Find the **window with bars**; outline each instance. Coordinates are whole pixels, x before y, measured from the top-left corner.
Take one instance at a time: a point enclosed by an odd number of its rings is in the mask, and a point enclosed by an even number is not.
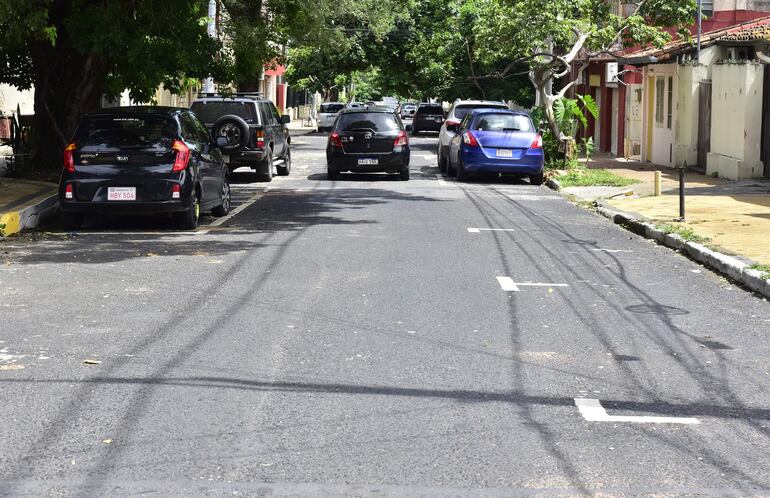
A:
[[[655,98],[655,120],[658,125],[662,126],[664,122],[664,101],[665,81],[663,77],[659,77],[656,79]]]

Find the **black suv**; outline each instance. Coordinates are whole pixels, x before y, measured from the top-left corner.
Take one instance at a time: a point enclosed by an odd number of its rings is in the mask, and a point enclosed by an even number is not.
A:
[[[221,148],[230,171],[242,166],[247,166],[261,174],[266,181],[272,181],[274,165],[278,175],[284,176],[290,173],[291,163],[289,130],[286,126],[290,121],[290,117],[286,115],[281,116],[272,102],[255,94],[235,94],[231,96],[222,96],[211,94],[203,94],[191,104],[191,110],[203,121],[214,137],[226,137],[228,144]]]

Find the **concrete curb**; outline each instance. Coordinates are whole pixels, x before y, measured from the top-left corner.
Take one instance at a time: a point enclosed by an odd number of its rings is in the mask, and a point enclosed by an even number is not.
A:
[[[752,265],[734,257],[717,252],[697,243],[684,240],[678,234],[667,234],[653,225],[638,219],[632,215],[615,209],[599,201],[595,201],[596,211],[603,216],[637,234],[654,240],[663,245],[681,252],[697,262],[714,270],[745,286],[749,289],[766,297],[770,298],[770,281],[762,278],[763,272],[748,268]]]
[[[554,177],[547,179],[546,184],[547,186],[556,191],[557,191],[561,190],[561,186],[559,182]]]
[[[4,225],[0,231],[0,235],[11,235],[27,229],[36,228],[41,222],[54,214],[58,208],[58,194],[47,194],[37,198],[16,210],[8,211],[0,214],[0,225]]]

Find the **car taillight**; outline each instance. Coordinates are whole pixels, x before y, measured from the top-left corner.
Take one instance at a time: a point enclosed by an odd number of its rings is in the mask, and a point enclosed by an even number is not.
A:
[[[460,122],[455,120],[449,119],[448,118],[445,122],[446,125],[449,126],[459,126]]]
[[[329,139],[329,144],[333,147],[342,147],[342,142],[340,137],[338,133],[335,131],[330,134]]]
[[[542,137],[540,134],[537,134],[533,142],[530,147],[530,149],[542,149],[543,146]]]
[[[476,147],[480,146],[476,138],[470,131],[466,131],[463,135],[463,143],[470,147]]]
[[[403,131],[399,131],[398,135],[394,143],[394,146],[403,146],[408,144],[408,139],[407,134]]]
[[[172,145],[173,150],[177,151],[177,155],[174,163],[172,168],[172,172],[177,172],[182,171],[187,168],[189,161],[190,155],[190,151],[184,142],[179,140],[175,140]]]
[[[180,198],[181,190],[181,186],[178,184],[174,184],[172,187],[172,198],[174,199],[178,199]]]
[[[75,173],[74,158],[74,152],[76,149],[76,144],[73,142],[67,145],[64,150],[63,161],[64,170],[68,172]]]
[[[66,184],[65,189],[65,199],[73,199],[73,185],[71,184]]]
[[[264,131],[262,130],[257,130],[255,135],[256,141],[256,148],[259,149],[264,149],[265,144],[264,135]]]

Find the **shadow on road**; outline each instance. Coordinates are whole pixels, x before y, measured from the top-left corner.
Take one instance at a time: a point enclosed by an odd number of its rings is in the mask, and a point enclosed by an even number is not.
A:
[[[395,202],[445,202],[440,199],[408,194],[377,188],[337,188],[311,191],[274,190],[220,227],[210,228],[209,233],[179,232],[171,219],[156,217],[135,217],[107,219],[91,229],[75,232],[60,231],[57,225],[50,225],[15,240],[4,246],[3,260],[8,264],[71,263],[99,264],[138,258],[162,256],[214,256],[240,251],[250,251],[264,246],[265,236],[281,233],[291,233],[321,225],[358,225],[378,223],[374,220],[355,218],[355,212],[371,206]],[[366,176],[367,181],[395,181],[387,177]]]

